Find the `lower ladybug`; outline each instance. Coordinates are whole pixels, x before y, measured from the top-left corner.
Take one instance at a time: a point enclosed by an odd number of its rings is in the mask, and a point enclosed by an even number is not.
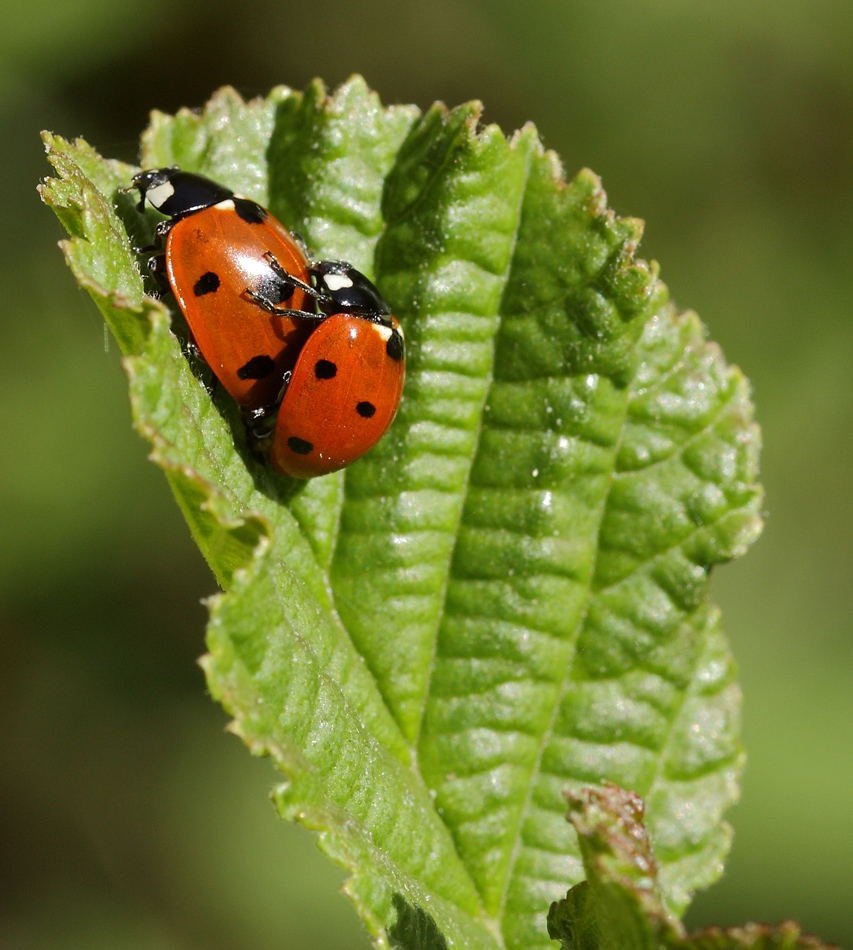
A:
[[[251,418],[261,418],[275,409],[285,375],[294,368],[298,355],[315,326],[319,315],[303,310],[307,296],[313,296],[306,253],[286,228],[256,202],[243,198],[208,178],[171,167],[144,171],[134,177],[131,187],[140,193],[139,212],[147,202],[169,218],[156,228],[157,245],[149,250],[165,251],[150,260],[151,273],[162,283],[167,281],[184,315],[196,347],[222,385]],[[282,306],[294,308],[289,316]]]
[[[271,464],[282,474],[305,479],[334,472],[350,464],[375,445],[391,425],[400,402],[405,374],[405,346],[402,328],[372,283],[352,266],[339,260],[314,263],[310,269],[318,292],[317,304],[326,317],[317,325],[302,348],[288,382],[278,414],[271,447]]]

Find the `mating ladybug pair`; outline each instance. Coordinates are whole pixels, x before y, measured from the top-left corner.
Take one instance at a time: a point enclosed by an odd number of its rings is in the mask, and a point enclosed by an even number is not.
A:
[[[160,284],[171,289],[186,319],[196,349],[241,408],[255,437],[269,434],[271,417],[276,414],[270,453],[272,464],[280,473],[303,479],[325,474],[347,466],[375,445],[392,423],[400,401],[405,371],[405,347],[401,327],[372,283],[349,263],[338,261],[309,262],[303,246],[267,210],[207,178],[171,167],[140,172],[131,184],[140,193],[139,211],[147,203],[168,217],[156,228],[158,254],[148,264]]]

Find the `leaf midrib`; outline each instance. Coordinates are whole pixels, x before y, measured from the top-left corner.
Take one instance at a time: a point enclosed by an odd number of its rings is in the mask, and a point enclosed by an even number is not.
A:
[[[410,747],[411,769],[423,781],[419,767],[418,750],[429,690],[435,664],[438,634],[445,613],[447,592],[451,573],[450,568],[455,550],[470,479],[470,475],[483,427],[483,416],[482,407],[487,402],[492,379],[494,359],[485,388],[474,439],[475,447],[462,490],[458,492],[435,490],[459,498],[458,513],[452,537],[442,589],[440,593],[440,606],[432,639],[432,651],[418,723]],[[407,204],[401,213],[393,218],[386,218],[374,245],[374,257],[382,239],[389,229],[398,225],[413,214],[426,198],[427,194],[443,172],[453,163],[456,146],[470,135],[469,122],[462,122],[445,151],[443,159],[426,181],[415,199]],[[524,181],[520,189],[519,212],[516,216],[511,248],[504,274],[503,286],[505,290],[511,271],[521,220],[520,212],[526,192],[531,160],[528,152]],[[347,496],[348,473],[345,469],[342,490],[343,501],[337,513],[335,534],[329,559],[330,568],[338,553],[339,529]],[[324,570],[324,577],[327,587],[331,592],[333,606],[337,596],[331,583],[330,570]],[[496,327],[493,342],[497,337],[501,316],[499,303],[493,316],[496,321]],[[397,721],[374,676],[378,691],[390,715]],[[334,610],[335,616],[341,627],[351,639],[349,632]],[[507,143],[510,149],[517,147],[516,143]],[[393,166],[386,179],[390,178],[394,171]],[[401,729],[406,744],[405,735]]]

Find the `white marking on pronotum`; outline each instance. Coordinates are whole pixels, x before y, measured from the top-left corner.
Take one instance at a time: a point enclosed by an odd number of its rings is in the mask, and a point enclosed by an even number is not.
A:
[[[146,198],[153,207],[159,209],[168,199],[174,195],[174,187],[171,182],[167,181],[146,190]]]
[[[214,207],[220,210],[227,211],[234,210],[235,206],[233,200],[229,198],[217,203]]]
[[[323,278],[325,285],[330,292],[336,292],[342,289],[353,287],[353,280],[344,274],[326,274]]]
[[[393,329],[384,325],[375,323],[371,325],[379,335],[386,344],[393,334]]]

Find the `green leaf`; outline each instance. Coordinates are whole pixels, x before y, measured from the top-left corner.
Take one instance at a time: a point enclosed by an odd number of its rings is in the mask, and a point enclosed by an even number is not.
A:
[[[569,795],[569,818],[578,835],[587,880],[570,889],[565,899],[552,904],[548,917],[548,930],[551,936],[562,943],[564,950],[747,950],[817,950],[830,947],[814,937],[802,934],[797,924],[789,921],[774,926],[751,923],[743,927],[706,929],[688,936],[678,920],[667,914],[662,903],[657,868],[643,821],[644,803],[639,796],[608,782],[603,789],[585,788]]]
[[[563,819],[563,789],[610,778],[645,794],[666,905],[675,912],[719,873],[730,835],[720,816],[737,795],[739,693],[718,614],[707,598],[710,567],[741,553],[759,532],[758,436],[744,378],[725,363],[695,315],[676,313],[654,267],[634,258],[642,223],[614,216],[596,177],[587,170],[565,184],[558,162],[528,126],[508,141],[495,126],[479,127],[480,106],[387,109],[355,78],[329,97],[317,82],[302,95],[282,87],[250,103],[223,89],[201,113],[155,114],[142,147],[144,167],[174,164],[208,175],[267,205],[321,256],[348,259],[374,278],[404,325],[409,348],[406,388],[398,418],[380,445],[343,472],[304,483],[285,479],[252,458],[236,408],[221,390],[212,401],[170,329],[175,304],[146,297],[132,247],[150,241],[155,214],[141,219],[126,188],[135,169],[101,160],[88,146],[45,134],[49,158],[60,175],[40,189],[71,235],[62,245],[73,271],[95,299],[126,355],[135,425],[146,438],[225,594],[213,599],[205,665],[210,690],[234,716],[233,729],[255,753],[270,755],[287,780],[274,794],[281,814],[318,831],[323,849],[352,872],[346,888],[378,942],[403,947],[545,947],[548,904],[583,876],[577,836]]]

